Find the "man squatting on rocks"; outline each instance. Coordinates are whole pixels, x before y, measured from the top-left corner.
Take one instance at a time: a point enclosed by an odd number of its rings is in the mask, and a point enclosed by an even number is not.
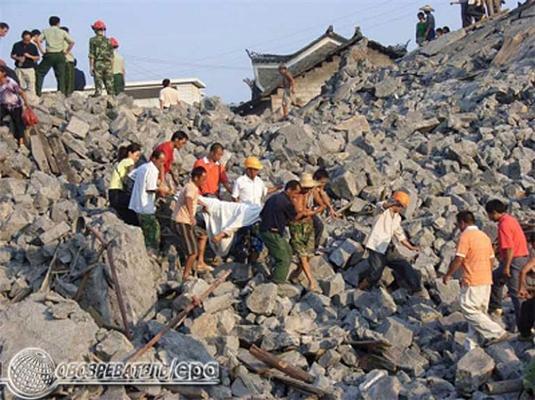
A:
[[[410,198],[408,194],[401,191],[395,192],[390,200],[386,202],[379,203],[376,211],[378,215],[366,242],[365,246],[369,254],[368,260],[370,268],[369,276],[362,281],[359,285],[359,289],[364,289],[378,285],[385,267],[388,266],[393,269],[396,277],[403,279],[412,292],[420,294],[422,290],[421,279],[420,275],[407,260],[403,258],[396,252],[393,241],[394,237],[403,246],[412,251],[418,251],[418,248],[412,245],[408,240],[401,226],[401,213],[405,208],[409,206]]]

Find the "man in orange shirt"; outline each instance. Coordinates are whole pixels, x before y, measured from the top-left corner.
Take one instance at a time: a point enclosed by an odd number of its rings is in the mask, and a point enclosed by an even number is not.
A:
[[[491,239],[475,225],[475,217],[471,211],[460,211],[457,216],[457,225],[461,232],[456,255],[443,279],[444,285],[448,282],[456,271],[461,267],[463,272],[461,297],[460,302],[461,311],[469,324],[469,333],[466,344],[469,350],[474,347],[474,330],[488,343],[495,343],[507,339],[508,335],[502,327],[491,319],[487,312],[491,290],[492,280],[492,268],[494,257],[494,252]]]
[[[202,167],[206,170],[207,174],[205,182],[202,185],[200,190],[202,196],[219,197],[220,186],[221,184],[226,188],[229,193],[232,193],[232,187],[227,176],[225,168],[220,162],[224,154],[224,147],[219,143],[215,143],[210,147],[210,151],[208,156],[197,160],[194,165],[194,168],[198,167]]]
[[[493,278],[494,282],[491,295],[489,307],[490,312],[500,315],[502,307],[503,289],[504,284],[506,284],[513,303],[517,326],[520,318],[520,312],[522,300],[518,295],[520,276],[521,270],[528,261],[529,252],[526,238],[518,220],[506,213],[508,207],[499,200],[490,200],[485,207],[486,211],[490,220],[498,223],[498,243],[500,266],[494,272]]]

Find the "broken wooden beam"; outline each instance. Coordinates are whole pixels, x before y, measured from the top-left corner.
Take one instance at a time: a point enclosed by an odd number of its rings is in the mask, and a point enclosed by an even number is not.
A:
[[[523,384],[522,379],[511,379],[513,380],[508,380],[493,382],[489,382],[484,385],[485,392],[491,395],[497,395],[511,393],[519,392],[523,390]]]
[[[312,394],[321,399],[333,399],[334,395],[325,390],[299,380],[284,375],[280,372],[270,369],[261,367],[253,361],[241,355],[238,355],[238,359],[251,371],[267,379],[275,379],[284,384],[307,394]]]
[[[305,371],[299,368],[293,366],[289,364],[281,359],[262,349],[253,344],[250,348],[249,351],[252,355],[265,364],[271,367],[275,368],[293,378],[309,383],[313,383],[315,379],[312,375]]]
[[[153,347],[167,332],[183,323],[188,314],[199,305],[219,286],[224,282],[231,273],[231,271],[229,270],[222,273],[199,297],[194,299],[189,305],[172,319],[148,342],[143,346],[138,349],[130,356],[125,359],[128,361],[133,362]]]
[[[132,338],[129,327],[126,311],[126,308],[119,280],[118,278],[113,256],[112,248],[99,231],[92,227],[87,227],[87,228],[103,246],[107,252],[108,261],[110,268],[115,291],[117,296],[121,317],[123,321],[124,330],[128,339],[131,340]]]

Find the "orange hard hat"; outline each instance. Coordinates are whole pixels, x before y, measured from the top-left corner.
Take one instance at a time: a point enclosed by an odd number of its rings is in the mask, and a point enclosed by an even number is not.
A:
[[[106,30],[106,25],[102,20],[98,20],[94,22],[94,23],[91,27],[95,30]]]
[[[109,39],[110,43],[114,48],[119,47],[119,43],[117,39],[113,37],[112,37]]]
[[[394,200],[405,208],[409,206],[410,202],[410,197],[408,193],[401,191],[397,191],[392,195],[393,200]]]

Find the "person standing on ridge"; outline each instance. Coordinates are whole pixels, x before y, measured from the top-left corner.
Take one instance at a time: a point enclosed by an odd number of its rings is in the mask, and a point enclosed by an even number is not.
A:
[[[65,78],[65,84],[66,96],[70,96],[73,93],[75,84],[75,60],[74,56],[71,51],[67,51],[67,45],[66,47],[66,51],[65,55],[66,59]],[[61,27],[61,29],[68,33],[69,33],[69,27]]]
[[[66,56],[72,49],[75,43],[69,33],[60,28],[60,17],[54,16],[49,18],[49,27],[43,31],[39,39],[38,46],[43,56],[42,60],[36,70],[36,94],[41,97],[43,83],[46,76],[52,67],[57,80],[59,91],[66,95],[66,79],[65,75],[66,63]],[[41,46],[42,41],[46,41],[46,46],[44,50]]]
[[[425,38],[426,41],[430,41],[434,40],[436,36],[435,27],[435,19],[432,13],[435,10],[430,5],[426,5],[419,9],[424,12],[426,17],[426,21]]]
[[[22,40],[14,44],[11,53],[11,57],[15,62],[17,76],[18,76],[21,88],[31,96],[35,95],[35,87],[36,83],[35,68],[40,57],[38,49],[31,41],[31,32],[25,30],[22,34]]]
[[[283,90],[282,105],[283,119],[287,119],[289,114],[289,108],[293,103],[293,98],[295,94],[295,81],[293,77],[289,71],[286,65],[280,65],[278,71],[282,78],[282,86]]]
[[[114,90],[116,95],[124,92],[125,84],[125,66],[124,57],[118,52],[119,44],[117,38],[110,38],[110,43],[114,51],[113,68],[113,72]]]
[[[160,108],[162,110],[167,109],[173,106],[180,105],[179,91],[172,87],[171,88],[171,83],[169,79],[165,78],[162,82],[163,87],[160,92],[159,96]]]
[[[90,71],[94,78],[95,86],[95,96],[100,96],[102,93],[102,87],[105,86],[108,95],[114,95],[113,78],[113,68],[114,52],[111,44],[105,35],[106,29],[105,22],[98,20],[91,26],[96,35],[89,40],[89,53]]]
[[[426,23],[425,15],[422,11],[417,14],[418,20],[418,22],[416,26],[416,43],[421,47],[425,41]]]

